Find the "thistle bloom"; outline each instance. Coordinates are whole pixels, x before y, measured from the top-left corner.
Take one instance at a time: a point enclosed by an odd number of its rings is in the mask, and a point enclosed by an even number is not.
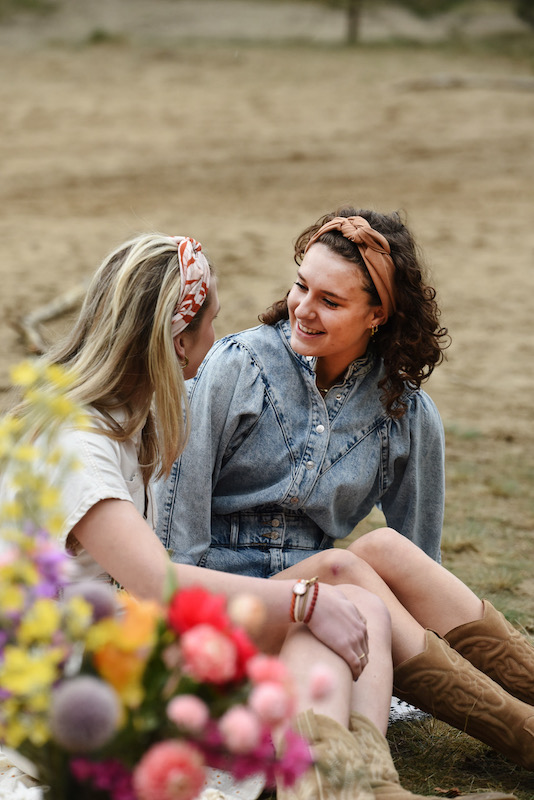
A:
[[[121,713],[121,707],[117,694],[109,685],[98,679],[91,676],[81,676],[64,681],[53,693],[50,723],[54,739],[69,752],[89,752],[103,746],[113,735],[117,729]]]

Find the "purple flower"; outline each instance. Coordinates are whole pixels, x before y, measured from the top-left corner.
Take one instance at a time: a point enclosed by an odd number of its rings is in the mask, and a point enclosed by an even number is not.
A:
[[[113,735],[119,723],[121,708],[118,696],[109,684],[90,676],[79,676],[62,682],[55,690],[52,699],[50,726],[54,739],[69,752],[89,752],[103,746]]]
[[[116,593],[110,585],[96,582],[85,581],[83,582],[71,584],[64,588],[63,599],[68,600],[74,596],[80,596],[88,603],[92,606],[92,611],[93,621],[96,622],[106,617],[110,617],[114,616],[117,610]]]

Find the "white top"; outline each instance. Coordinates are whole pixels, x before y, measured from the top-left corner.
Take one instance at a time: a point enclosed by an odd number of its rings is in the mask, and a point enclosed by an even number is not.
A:
[[[67,537],[72,529],[97,502],[106,499],[118,499],[133,502],[140,514],[146,517],[148,523],[154,530],[156,521],[151,488],[145,493],[138,457],[140,434],[123,442],[112,440],[106,435],[91,431],[65,427],[58,433],[57,444],[67,459],[72,459],[76,466],[67,470],[44,463],[35,465],[36,470],[46,469],[47,480],[60,488],[62,509],[65,522],[59,538],[59,543],[67,549]],[[99,580],[110,581],[109,577],[89,554],[74,541],[68,540],[68,552],[73,558],[73,580]],[[0,481],[0,504],[10,496],[8,472]],[[92,427],[106,430],[103,416],[93,409],[91,416]],[[115,413],[114,418],[120,422],[121,416]]]

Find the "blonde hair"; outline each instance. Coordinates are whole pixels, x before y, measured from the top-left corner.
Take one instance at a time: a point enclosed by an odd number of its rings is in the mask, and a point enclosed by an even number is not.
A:
[[[76,324],[68,336],[45,356],[48,362],[62,365],[73,371],[73,382],[68,395],[79,404],[91,405],[103,414],[107,421],[106,436],[122,442],[142,431],[139,457],[145,486],[155,472],[158,478],[169,473],[173,463],[185,445],[189,428],[185,384],[174,347],[171,329],[171,320],[180,290],[180,269],[175,238],[161,234],[153,233],[140,235],[120,246],[108,255],[96,273],[89,287]],[[120,425],[110,414],[119,408],[125,413]],[[209,296],[200,312],[209,305]]]

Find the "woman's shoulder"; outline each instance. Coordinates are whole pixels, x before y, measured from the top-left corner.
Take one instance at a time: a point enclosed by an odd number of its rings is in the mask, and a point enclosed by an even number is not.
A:
[[[429,425],[433,425],[442,428],[442,422],[439,410],[435,402],[429,394],[421,388],[413,389],[408,387],[402,399],[406,404],[406,411],[404,416],[409,424],[417,421]]]

